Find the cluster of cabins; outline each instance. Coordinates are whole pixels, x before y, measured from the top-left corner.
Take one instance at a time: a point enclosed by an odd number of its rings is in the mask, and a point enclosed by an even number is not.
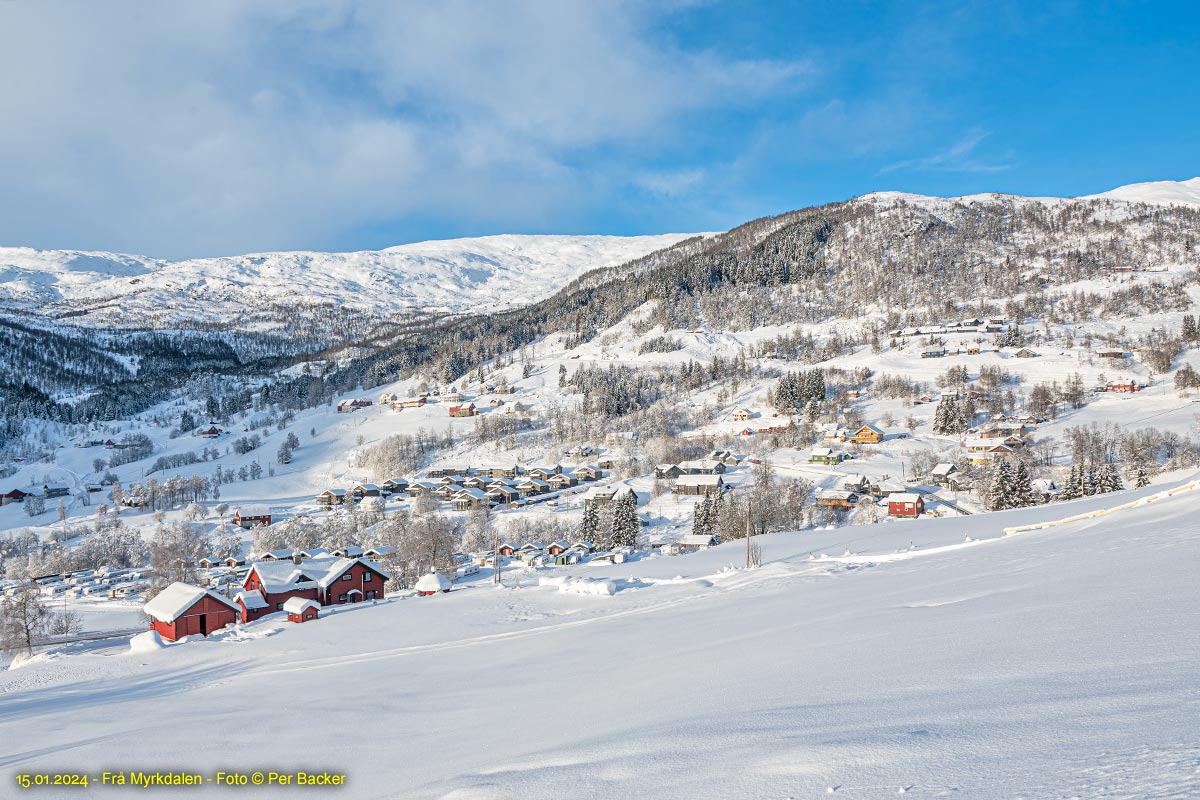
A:
[[[999,333],[1004,331],[1008,325],[1008,321],[1002,318],[970,318],[962,320],[922,326],[910,327],[888,331],[888,336],[895,338],[904,338],[916,336],[981,333]]]
[[[601,479],[603,472],[598,465],[585,465],[567,468],[558,464],[542,467],[523,468],[514,463],[510,465],[475,467],[467,465],[446,465],[428,470],[427,479],[411,483],[401,478],[390,479],[379,485],[367,483],[356,484],[350,489],[328,489],[317,496],[316,501],[320,505],[331,506],[360,501],[366,497],[404,495],[410,498],[432,497],[443,502],[451,502],[459,511],[482,507],[514,507],[547,498],[551,493]]]
[[[881,443],[887,438],[886,432],[878,426],[873,424],[866,424],[852,430],[841,426],[835,423],[828,423],[823,426],[823,437],[829,441],[848,442],[857,444],[874,445]]]
[[[682,495],[702,495],[706,496],[721,495],[728,488],[722,476],[728,467],[736,466],[742,463],[742,458],[727,450],[716,449],[710,452],[705,458],[680,462],[676,464],[660,464],[655,466],[654,471],[655,478],[661,480],[674,479],[672,493]]]
[[[984,353],[1000,353],[1017,358],[1037,358],[1040,354],[1027,347],[1022,347],[1011,350],[1003,350],[999,348],[983,348],[977,345],[951,350],[944,347],[930,347],[921,351],[921,358],[940,358],[961,355],[980,355]]]
[[[815,491],[815,506],[849,511],[855,508],[863,498],[869,498],[886,506],[888,515],[901,518],[915,518],[925,512],[925,504],[921,495],[910,491],[903,485],[886,477],[877,479],[869,479],[865,476],[856,474],[842,477],[839,488],[820,488]]]
[[[68,496],[71,488],[65,484],[55,484],[47,483],[40,487],[34,486],[23,488],[14,488],[0,494],[0,506],[12,503],[20,503],[31,497],[39,497],[45,499]]]

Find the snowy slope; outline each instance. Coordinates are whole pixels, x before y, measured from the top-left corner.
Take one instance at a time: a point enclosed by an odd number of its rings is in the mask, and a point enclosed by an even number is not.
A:
[[[1200,177],[1183,181],[1164,181],[1130,184],[1103,193],[1072,198],[1036,197],[998,193],[984,193],[945,198],[895,191],[884,191],[867,194],[858,199],[887,205],[899,201],[923,207],[935,208],[951,203],[986,203],[1005,200],[1023,203],[1056,204],[1072,200],[1091,200],[1100,199],[1152,204],[1200,206]]]
[[[1161,181],[1130,184],[1100,194],[1088,196],[1082,199],[1109,199],[1163,205],[1176,204],[1200,207],[1200,176],[1186,181]]]
[[[0,248],[0,305],[53,315],[68,313],[81,322],[135,324],[140,316],[159,318],[164,311],[186,321],[236,318],[240,309],[259,307],[264,302],[327,301],[384,314],[415,310],[460,312],[496,310],[532,302],[549,295],[590,269],[619,264],[687,238],[683,233],[652,236],[531,236],[509,235],[417,243],[380,250],[345,253],[285,252],[167,262],[140,256],[72,251],[41,251],[28,248]]]
[[[1059,506],[973,517],[765,536],[765,565],[754,571],[726,568],[742,559],[738,542],[676,559],[660,556],[622,565],[509,571],[500,590],[479,579],[434,598],[406,598],[324,612],[320,621],[299,626],[269,618],[244,629],[151,652],[111,649],[35,662],[0,675],[0,733],[13,744],[0,759],[7,781],[16,773],[116,769],[327,770],[347,774],[355,798],[805,797],[1144,798],[1194,796],[1200,771],[1200,711],[1194,692],[1200,676],[1200,585],[1194,580],[1200,491],[1188,491],[1106,516],[1005,537],[1004,526],[1055,518],[1153,493],[1149,489]],[[563,593],[541,577],[614,580],[613,597]],[[246,796],[294,797],[296,789],[260,790]],[[40,797],[77,797],[79,792],[43,789]],[[142,789],[104,790],[105,797],[136,796]]]

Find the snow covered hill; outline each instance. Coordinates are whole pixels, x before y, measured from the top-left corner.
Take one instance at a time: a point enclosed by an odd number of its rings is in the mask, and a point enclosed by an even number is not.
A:
[[[1200,491],[1163,492],[1161,487],[1061,505],[973,517],[763,536],[765,563],[756,570],[742,570],[739,542],[684,557],[651,556],[631,563],[507,571],[500,589],[477,577],[447,594],[325,609],[316,622],[295,626],[275,617],[163,649],[132,652],[122,644],[35,661],[0,675],[0,734],[13,744],[0,759],[6,773],[141,769],[327,771],[346,775],[354,796],[380,798],[838,797],[1089,798],[1180,798],[1194,796],[1200,771],[1200,713],[1194,689],[1200,679],[1200,585],[1194,580]],[[1153,494],[1156,501],[1095,518],[1004,536],[1011,525],[1054,519]],[[562,579],[612,582],[613,595],[562,591]],[[94,791],[115,799],[145,792],[129,786]],[[290,797],[296,788],[262,788],[252,796]],[[136,754],[136,765],[113,760],[118,753]],[[46,798],[77,794],[48,788]]]
[[[0,306],[53,316],[70,316],[74,322],[102,326],[137,326],[176,319],[180,324],[237,320],[247,310],[270,304],[330,302],[384,316],[413,310],[457,313],[494,311],[543,299],[585,272],[598,267],[616,265],[688,238],[689,233],[649,236],[533,236],[507,235],[417,243],[380,250],[346,253],[285,252],[167,262],[142,256],[92,252],[0,248]]]
[[[1120,187],[1100,194],[1088,196],[1082,199],[1110,199],[1141,203],[1171,205],[1176,204],[1200,207],[1200,176],[1186,181],[1163,181],[1138,183]]]
[[[1035,197],[998,193],[984,193],[946,198],[895,191],[884,191],[863,195],[862,200],[886,203],[900,200],[923,207],[938,207],[952,202],[967,203],[986,203],[1007,200],[1023,203],[1035,203],[1052,205],[1074,200],[1108,200],[1156,205],[1173,205],[1200,206],[1200,177],[1182,181],[1164,181],[1130,184],[1101,193],[1073,198]]]

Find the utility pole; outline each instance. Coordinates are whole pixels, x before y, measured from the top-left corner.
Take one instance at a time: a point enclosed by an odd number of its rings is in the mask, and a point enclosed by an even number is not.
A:
[[[751,565],[751,532],[752,528],[751,521],[751,504],[748,500],[747,504],[746,521],[746,527],[745,531],[746,535],[746,568],[749,569]]]
[[[496,528],[495,539],[495,545],[493,553],[493,583],[499,585],[501,582],[500,553],[499,555],[500,540],[498,528]]]

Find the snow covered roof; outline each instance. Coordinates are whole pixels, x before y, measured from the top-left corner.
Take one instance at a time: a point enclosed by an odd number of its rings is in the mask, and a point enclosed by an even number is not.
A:
[[[957,466],[951,463],[943,462],[936,465],[933,469],[931,474],[935,476],[944,476],[948,475],[953,471],[957,471]]]
[[[476,488],[464,488],[455,493],[455,499],[460,499],[483,500],[487,498],[487,493],[480,489]],[[496,487],[493,491],[503,488],[507,489],[509,487]]]
[[[229,600],[203,588],[180,582],[174,582],[145,604],[143,609],[146,614],[163,622],[172,623],[206,595],[231,608],[237,609]]]
[[[676,485],[683,486],[712,486],[723,485],[723,476],[719,475],[713,475],[703,474],[701,475],[685,475],[679,476],[676,480]]]
[[[301,614],[306,610],[310,608],[319,609],[320,605],[314,600],[297,597],[290,597],[283,605],[283,611],[290,614]]]
[[[265,505],[259,504],[251,504],[241,506],[236,509],[235,514],[240,517],[253,517],[270,516],[270,509]]]
[[[833,453],[833,449],[829,447],[818,447],[812,449],[811,454],[813,456],[831,456]]]
[[[716,537],[708,534],[684,534],[675,540],[678,544],[686,546],[709,546],[716,543]]]
[[[911,503],[915,504],[918,500],[922,500],[921,495],[913,493],[892,494],[888,499],[889,503]]]
[[[452,585],[450,580],[434,570],[422,576],[416,583],[414,588],[419,592],[435,592],[448,591]]]
[[[256,590],[245,590],[238,593],[234,598],[235,602],[240,602],[248,609],[257,609],[266,608],[267,604],[260,591]]]
[[[323,547],[318,547],[301,551],[301,555],[303,559],[308,559],[323,558],[331,556],[332,552],[328,549]]]
[[[263,559],[280,561],[284,560],[291,561],[294,555],[294,550],[290,548],[279,549],[270,551],[262,555]]]

